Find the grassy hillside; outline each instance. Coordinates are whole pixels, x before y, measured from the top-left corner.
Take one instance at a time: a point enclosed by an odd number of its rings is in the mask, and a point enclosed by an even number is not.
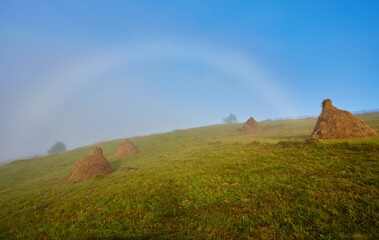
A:
[[[368,138],[348,140],[330,140],[317,143],[305,143],[314,126],[316,118],[270,121],[260,122],[263,132],[256,134],[244,134],[240,132],[243,124],[225,124],[132,138],[139,152],[136,156],[117,158],[112,157],[122,140],[105,142],[46,157],[16,161],[0,166],[0,238],[54,239],[133,238],[183,238],[206,239],[210,238],[239,239],[243,238],[264,239],[298,238],[303,239],[379,239],[379,136]],[[95,145],[101,146],[115,173],[79,183],[67,183],[68,178],[76,161],[91,152]],[[379,132],[379,113],[359,115],[365,122]]]

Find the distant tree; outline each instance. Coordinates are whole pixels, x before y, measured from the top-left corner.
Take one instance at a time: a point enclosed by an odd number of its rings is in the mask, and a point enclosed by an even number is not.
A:
[[[49,154],[53,154],[66,151],[66,147],[64,143],[62,142],[56,142],[55,144],[51,146],[51,148],[47,151]]]
[[[230,112],[229,116],[228,116],[224,118],[223,119],[224,122],[227,123],[233,123],[237,122],[237,120],[236,115],[235,115],[231,113]]]

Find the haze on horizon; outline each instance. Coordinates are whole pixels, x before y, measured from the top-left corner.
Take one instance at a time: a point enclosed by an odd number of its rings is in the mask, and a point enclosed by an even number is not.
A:
[[[257,120],[281,117],[293,117],[319,114],[321,101],[329,97],[338,108],[352,111],[378,108],[379,70],[378,66],[379,54],[379,2],[373,1],[183,1],[5,1],[0,2],[0,162],[45,153],[54,142],[61,141],[70,149],[102,141],[220,123],[230,113],[234,113],[240,123],[252,116]]]

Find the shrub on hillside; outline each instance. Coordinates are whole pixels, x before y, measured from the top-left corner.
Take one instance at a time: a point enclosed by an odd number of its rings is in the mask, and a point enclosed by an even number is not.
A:
[[[64,143],[62,142],[56,142],[55,144],[51,146],[51,147],[48,151],[47,150],[48,154],[53,154],[66,151],[66,147]]]
[[[223,119],[224,122],[227,123],[233,123],[237,122],[237,120],[236,115],[235,115],[231,113],[230,112],[229,116],[228,116],[224,118]]]

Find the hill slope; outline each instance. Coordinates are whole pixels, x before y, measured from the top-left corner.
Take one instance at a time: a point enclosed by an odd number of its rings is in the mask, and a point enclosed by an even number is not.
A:
[[[307,119],[271,121],[260,122],[263,132],[254,134],[244,134],[240,132],[243,124],[230,124],[175,131],[169,133],[131,138],[140,153],[135,156],[116,158],[112,156],[123,139],[101,143],[54,155],[34,159],[14,161],[0,167],[0,238],[58,238],[63,239],[120,238],[173,238],[190,237],[202,239],[214,237],[232,239],[251,238],[258,239],[289,238],[315,239],[324,238],[350,238],[373,239],[378,238],[379,182],[379,137],[347,140],[330,140],[317,143],[306,143],[304,139],[309,136],[316,122],[315,118]],[[71,184],[67,180],[75,162],[92,151],[96,145],[102,148],[115,173],[88,181]],[[358,116],[379,133],[379,113]]]

